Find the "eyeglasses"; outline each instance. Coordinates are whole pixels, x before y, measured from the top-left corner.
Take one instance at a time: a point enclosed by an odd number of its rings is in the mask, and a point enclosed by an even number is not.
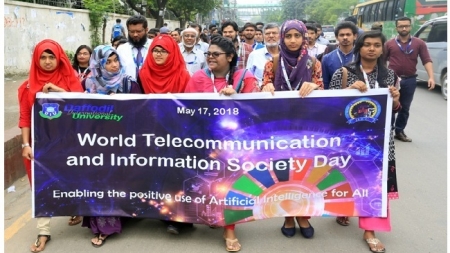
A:
[[[88,52],[80,53],[82,52],[78,53],[77,55],[82,56],[87,56],[90,54]]]
[[[228,53],[213,52],[206,52],[204,53],[205,57],[211,57],[216,58],[223,54],[227,54]]]
[[[152,53],[156,55],[164,55],[168,54],[168,52],[164,50],[154,50],[156,49],[152,50]]]
[[[411,25],[405,25],[401,26],[397,26],[398,29],[406,29],[411,27]]]

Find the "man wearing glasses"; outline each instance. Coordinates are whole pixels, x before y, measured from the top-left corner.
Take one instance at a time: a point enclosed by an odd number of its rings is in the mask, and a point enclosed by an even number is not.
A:
[[[280,37],[279,30],[279,26],[275,23],[268,23],[264,29],[264,33],[265,47],[252,51],[249,55],[246,68],[257,78],[259,87],[262,85],[264,68],[267,61],[272,60],[273,56],[279,56],[279,46],[278,48]]]
[[[121,63],[125,70],[126,74],[130,76],[139,83],[138,75],[141,68],[147,56],[149,47],[152,41],[147,36],[148,28],[148,24],[147,20],[144,16],[140,15],[134,15],[127,20],[126,24],[128,32],[128,42],[118,47],[117,51],[120,57]]]
[[[399,112],[395,121],[395,138],[404,142],[410,142],[413,140],[407,136],[404,131],[409,117],[409,111],[417,84],[416,77],[416,69],[418,57],[420,57],[429,77],[428,82],[429,91],[435,88],[435,81],[433,75],[433,70],[432,61],[425,42],[410,35],[411,29],[411,19],[407,17],[402,17],[396,20],[396,28],[399,35],[385,43],[385,50],[387,59],[389,62],[389,68],[395,71],[396,74],[401,78],[400,87],[400,103],[402,107],[401,111]],[[395,119],[395,115],[393,115],[393,120]]]
[[[198,35],[199,37],[197,30],[193,28],[187,28],[181,32],[181,43],[179,44],[181,53],[182,53],[187,68],[191,76],[197,71],[203,69],[206,65],[205,59],[204,52],[199,49],[195,47],[197,41]]]

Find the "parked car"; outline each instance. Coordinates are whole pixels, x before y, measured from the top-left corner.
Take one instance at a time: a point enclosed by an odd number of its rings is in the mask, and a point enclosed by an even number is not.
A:
[[[433,72],[436,85],[440,85],[443,97],[447,100],[447,29],[447,15],[442,17],[434,18],[424,23],[415,34],[414,36],[418,38],[423,40],[426,44],[433,62]],[[417,67],[417,79],[424,81],[428,81],[428,76],[426,71],[421,61],[419,59]]]
[[[335,29],[333,25],[322,25],[322,31],[325,39],[326,39],[331,43],[336,43],[336,40],[334,31]]]

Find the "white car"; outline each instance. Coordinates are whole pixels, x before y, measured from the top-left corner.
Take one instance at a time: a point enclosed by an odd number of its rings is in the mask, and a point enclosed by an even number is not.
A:
[[[326,39],[331,43],[336,43],[336,40],[334,31],[335,29],[333,25],[322,25],[322,31],[325,39]]]
[[[434,78],[436,85],[440,85],[442,94],[445,100],[447,97],[447,16],[435,18],[428,21],[423,24],[415,34],[414,37],[421,39],[425,42],[429,51],[433,64],[433,70]],[[428,81],[428,76],[426,71],[419,57],[419,59],[417,66],[417,79],[424,81]]]

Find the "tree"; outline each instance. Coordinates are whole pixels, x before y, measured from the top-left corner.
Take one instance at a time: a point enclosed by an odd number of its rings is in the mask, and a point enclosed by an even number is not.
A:
[[[168,9],[176,15],[180,22],[180,27],[185,27],[185,23],[188,21],[193,20],[196,14],[200,14],[204,16],[209,14],[209,12],[215,8],[220,6],[221,1],[217,0],[195,0],[197,1],[189,0],[171,0],[168,4]]]
[[[318,22],[322,24],[335,24],[338,22],[338,18],[350,11],[350,7],[356,5],[358,2],[358,0],[342,0],[338,1],[332,0],[315,0],[310,4],[306,7],[305,11],[309,16],[309,20],[313,20]]]
[[[119,4],[117,0],[84,0],[84,6],[91,12],[89,12],[91,39],[91,47],[95,47],[101,44],[105,44],[105,31],[107,18],[106,17],[107,13],[113,8],[115,4]],[[100,37],[100,27],[102,27],[101,40]]]
[[[147,0],[147,3],[145,11],[144,10],[142,5],[142,1],[138,0],[126,0],[126,2],[130,7],[131,8],[142,15],[146,16],[150,16],[156,19],[156,23],[155,27],[158,28],[162,27],[164,22],[164,16],[159,13],[164,13],[168,2],[168,0]]]
[[[300,20],[303,19],[307,19],[307,15],[305,11],[306,6],[310,4],[313,0],[281,0],[282,7],[283,13],[283,20],[296,19]]]

